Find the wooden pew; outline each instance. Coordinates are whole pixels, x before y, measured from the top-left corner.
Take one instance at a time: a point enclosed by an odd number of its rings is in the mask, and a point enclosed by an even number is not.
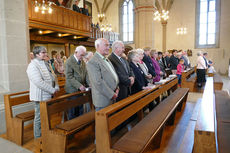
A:
[[[229,146],[230,138],[230,101],[230,97],[227,92],[223,91],[215,91],[215,101],[216,111],[217,129],[217,137],[218,153],[228,153],[230,150],[230,144]]]
[[[184,88],[189,88],[190,93],[191,92],[195,92],[196,90],[196,82],[197,78],[195,72],[195,67],[191,68],[190,70],[183,72],[182,71],[181,82],[181,87]]]
[[[24,138],[23,140],[24,132],[24,123],[26,122],[34,119],[34,109],[21,113],[14,115],[13,114],[13,107],[18,105],[25,104],[31,102],[29,98],[29,91],[23,91],[25,92],[21,92],[9,94],[4,95],[5,112],[6,126],[6,131],[7,139],[14,142],[19,145],[23,145],[23,144]],[[65,84],[60,84],[60,90],[56,95],[56,96],[60,96],[64,94],[65,94],[64,85]]]
[[[10,94],[4,95],[5,112],[6,126],[6,133],[7,139],[14,142],[19,145],[23,145],[24,127],[24,122],[29,121],[34,119],[34,110],[30,110],[19,114],[13,115],[13,106],[15,106],[28,103],[31,102],[29,98],[29,91],[23,91],[25,92],[21,92]]]
[[[129,132],[123,137],[119,140],[113,145],[111,142],[111,137],[110,132],[134,114],[142,112],[144,107],[148,105],[151,102],[158,97],[164,92],[168,90],[173,88],[174,91],[177,87],[177,78],[172,79],[172,80],[161,86],[159,86],[151,90],[144,90],[133,95],[121,101],[107,107],[97,112],[96,113],[96,149],[97,153],[122,152],[133,152],[128,149],[133,148],[138,149],[142,148],[141,150],[145,148],[149,142],[149,140],[153,138],[152,136],[154,136],[158,133],[159,129],[158,128],[161,128],[163,124],[159,123],[160,124],[156,123],[157,119],[152,118],[157,114],[151,113],[157,111],[152,110],[150,114],[142,120]],[[149,126],[154,128],[153,122],[160,126],[154,130],[155,129],[148,129],[148,138],[144,137],[139,137],[144,133],[138,133],[138,135],[134,141],[138,143],[140,141],[139,145],[131,142],[133,141],[127,138],[137,135],[138,129],[141,131],[142,126],[148,127]],[[168,111],[167,117],[171,116],[171,114],[175,114],[173,110],[170,109],[170,113]],[[175,99],[172,97],[177,97],[175,92],[170,99]],[[157,107],[163,108],[164,106],[160,103]],[[119,149],[123,147],[127,149],[126,151]],[[179,102],[173,106],[179,105]],[[186,97],[187,94],[182,96]],[[178,90],[183,90],[182,88]],[[180,98],[180,100],[182,99],[184,98]],[[165,107],[165,109],[169,109]],[[157,115],[162,116],[160,114]],[[188,88],[187,91],[188,94]],[[173,119],[173,117],[170,118]]]
[[[222,90],[223,84],[223,82],[221,76],[219,74],[215,73],[213,77],[214,83],[214,90]]]
[[[69,150],[68,146],[72,143],[75,137],[74,135],[79,131],[83,129],[88,126],[91,126],[92,131],[94,131],[94,120],[95,112],[92,103],[91,92],[89,91],[87,92],[78,92],[66,95],[51,99],[52,100],[41,102],[40,105],[41,118],[42,138],[42,152],[47,153],[64,153],[69,151]],[[73,107],[75,107],[89,102],[91,106],[91,111],[88,113],[84,114],[79,117],[73,119],[62,123],[60,119],[59,122],[58,122],[52,125],[51,122],[52,118],[57,114],[64,112]],[[77,99],[72,99],[75,97]]]
[[[208,77],[205,85],[205,89],[203,95],[201,104],[200,109],[196,123],[194,134],[194,140],[193,153],[216,153],[216,139],[215,135],[216,131],[215,125],[216,121],[215,114],[216,114],[215,110],[215,106],[214,89],[213,79],[212,77]]]

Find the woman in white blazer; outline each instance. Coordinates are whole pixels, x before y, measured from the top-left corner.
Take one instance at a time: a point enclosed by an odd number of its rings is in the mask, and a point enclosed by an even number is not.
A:
[[[34,128],[34,137],[37,138],[41,136],[41,130],[40,111],[40,101],[44,101],[48,100],[52,98],[53,94],[59,90],[59,86],[58,85],[55,81],[55,76],[46,65],[44,61],[47,55],[47,51],[45,47],[40,46],[36,46],[35,48],[34,46],[33,53],[35,58],[32,60],[28,66],[27,70],[27,74],[29,79],[30,85],[30,100],[34,102],[35,102],[35,109]]]

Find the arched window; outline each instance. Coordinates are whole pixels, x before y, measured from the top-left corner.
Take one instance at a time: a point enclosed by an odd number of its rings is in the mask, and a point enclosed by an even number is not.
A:
[[[220,4],[220,0],[197,0],[197,6],[196,25],[196,48],[215,48],[219,46],[219,24]]]
[[[133,43],[134,39],[134,12],[133,8],[134,10],[134,5],[133,0],[124,0],[121,6],[121,28],[120,33],[121,37],[125,44],[126,43]]]

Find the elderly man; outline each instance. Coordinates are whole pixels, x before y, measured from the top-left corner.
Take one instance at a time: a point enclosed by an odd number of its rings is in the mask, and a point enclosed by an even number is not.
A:
[[[133,85],[134,81],[134,75],[132,69],[130,69],[129,65],[126,59],[122,57],[123,52],[124,54],[125,48],[123,42],[119,41],[115,41],[112,45],[112,52],[108,58],[110,58],[109,59],[113,65],[119,78],[119,88],[120,90],[117,98],[116,101],[119,101],[127,97],[128,97],[129,94],[131,94],[130,91],[130,87]]]
[[[86,68],[86,66],[83,60],[83,58],[86,54],[86,48],[83,46],[77,46],[75,52],[72,56],[70,56],[66,62],[66,68],[65,74],[66,80],[65,89],[67,93],[73,93],[79,91],[84,91],[89,84],[88,75]],[[69,111],[68,109],[68,119],[70,120],[78,116],[83,114],[83,106],[79,106],[75,108],[71,108]]]
[[[97,112],[99,110],[112,104],[112,101],[116,99],[118,95],[119,91],[119,89],[117,88],[119,81],[118,77],[112,64],[106,57],[109,53],[109,41],[103,38],[98,38],[95,42],[96,53],[94,55],[91,59],[87,64],[87,68],[91,85],[92,87],[92,95],[93,103]]]
[[[186,68],[190,67],[190,63],[189,59],[187,55],[187,51],[182,51],[182,54],[181,59],[185,60],[184,61],[184,64]]]

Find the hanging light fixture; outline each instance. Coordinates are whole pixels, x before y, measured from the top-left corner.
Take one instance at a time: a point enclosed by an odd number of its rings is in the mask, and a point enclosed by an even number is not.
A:
[[[158,10],[154,13],[154,20],[161,21],[167,21],[169,18],[169,14],[168,16],[169,12],[169,11],[162,10],[160,13]]]
[[[102,22],[105,17],[105,14],[103,13],[98,13],[98,17],[100,22]]]
[[[51,14],[53,10],[51,6],[53,3],[54,2],[47,1],[47,4],[45,0],[42,1],[42,4],[41,4],[36,0],[35,1],[35,10],[34,8],[35,12],[39,12],[39,9],[43,15],[44,14],[47,12],[50,14]]]

